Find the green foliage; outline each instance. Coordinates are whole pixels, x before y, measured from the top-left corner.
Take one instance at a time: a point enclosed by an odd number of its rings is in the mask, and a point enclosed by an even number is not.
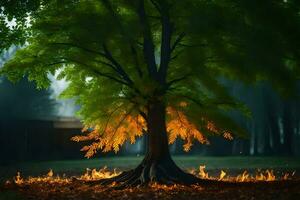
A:
[[[39,1],[33,0],[25,1],[17,0],[13,1],[9,0],[2,0],[0,3],[0,39],[1,37],[0,44],[0,53],[7,49],[13,45],[22,45],[25,43],[26,39],[30,34],[30,30],[28,30],[28,22],[30,18],[29,16],[33,16],[35,11],[39,8],[43,1],[37,0]]]
[[[212,134],[206,123],[212,121],[222,130],[232,132],[236,135],[245,135],[245,131],[226,115],[229,110],[236,109],[249,116],[249,111],[245,106],[234,99],[220,81],[223,78],[243,81],[250,84],[262,80],[269,80],[284,95],[294,94],[296,82],[300,77],[299,63],[300,53],[299,45],[300,27],[299,5],[298,1],[267,0],[223,1],[187,0],[183,1],[167,0],[132,0],[100,1],[84,0],[80,1],[72,0],[61,1],[57,0],[44,1],[42,6],[36,7],[40,2],[34,0],[29,8],[32,19],[30,28],[22,30],[28,45],[17,52],[13,59],[8,62],[0,72],[15,82],[27,74],[30,80],[34,80],[39,88],[49,87],[48,73],[54,74],[58,69],[62,69],[58,78],[64,78],[71,83],[62,96],[69,98],[75,97],[82,106],[79,113],[87,127],[95,127],[110,122],[111,115],[127,115],[147,117],[147,106],[154,101],[163,101],[167,107],[174,108],[181,112],[205,135]],[[5,15],[15,14],[18,10],[14,10]],[[188,106],[179,106],[183,101]],[[13,15],[17,20],[19,15]]]

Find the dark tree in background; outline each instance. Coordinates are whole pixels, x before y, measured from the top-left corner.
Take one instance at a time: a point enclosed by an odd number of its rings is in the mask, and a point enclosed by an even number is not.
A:
[[[1,78],[0,83],[0,94],[1,92],[0,100],[0,108],[1,112],[0,115],[0,119],[7,119],[5,120],[12,119],[24,120],[35,119],[51,119],[57,114],[55,109],[56,103],[55,99],[50,99],[51,91],[47,90],[36,90],[36,87],[34,83],[30,82],[25,78],[16,84],[12,83],[5,78]]]
[[[26,77],[22,78],[17,84],[13,84],[12,82],[8,81],[6,77],[0,77],[0,120],[25,120],[50,119],[56,116],[56,100],[51,97],[51,90],[36,90],[36,86],[34,82],[29,82]],[[12,47],[7,51],[2,54],[0,61],[0,66],[6,62],[14,53],[17,49],[16,47]]]
[[[231,83],[226,82],[227,87],[232,89],[232,95],[246,104],[247,104],[252,112],[252,116],[249,120],[237,115],[232,116],[249,131],[249,139],[241,142],[245,144],[245,148],[241,147],[234,150],[233,148],[233,154],[238,154],[239,152],[248,153],[252,155],[289,155],[298,154],[297,146],[299,146],[300,128],[300,106],[299,99],[290,99],[282,97],[275,93],[271,86],[268,82],[262,82],[253,86],[246,86],[237,82]],[[297,90],[298,95],[300,90],[299,86]]]
[[[300,55],[299,42],[300,30],[299,1],[280,0],[210,1],[188,0],[183,1],[171,0],[118,0],[114,1],[104,0],[69,0],[65,1],[50,0],[48,1],[33,1],[32,5],[43,5],[35,7],[29,7],[28,12],[32,19],[29,27],[22,29],[24,33],[20,38],[27,40],[27,46],[17,52],[13,58],[7,62],[0,72],[13,81],[18,81],[25,75],[36,82],[38,88],[47,88],[50,82],[47,74],[61,70],[58,79],[65,78],[71,83],[63,95],[67,97],[76,97],[77,103],[81,105],[80,115],[85,125],[86,135],[74,137],[75,141],[94,141],[91,145],[85,146],[82,150],[87,151],[87,158],[99,151],[118,151],[121,145],[127,140],[134,142],[135,138],[145,133],[148,137],[147,152],[143,161],[136,169],[125,172],[118,176],[103,182],[110,183],[114,181],[122,183],[122,187],[144,184],[154,181],[165,183],[177,183],[190,184],[202,181],[197,178],[184,172],[176,166],[169,153],[168,143],[174,143],[178,137],[185,141],[184,149],[189,150],[195,140],[204,143],[209,143],[208,139],[209,135],[218,135],[228,139],[245,135],[245,131],[230,117],[228,111],[237,110],[245,115],[249,114],[247,107],[231,95],[220,79],[237,80],[248,85],[261,81],[268,81],[283,96],[296,97],[296,84],[300,74],[299,61]],[[284,104],[282,117],[287,133],[291,133],[290,115],[287,114],[291,108],[289,104]],[[17,13],[19,4],[14,11],[7,8],[7,15]],[[285,146],[291,141],[291,137],[285,137]],[[6,15],[6,7],[11,8],[11,2],[3,6]],[[262,132],[254,128],[255,134]]]

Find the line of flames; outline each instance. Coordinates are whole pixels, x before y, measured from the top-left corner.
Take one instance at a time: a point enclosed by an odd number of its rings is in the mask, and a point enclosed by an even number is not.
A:
[[[280,177],[275,177],[273,170],[268,170],[262,171],[258,170],[255,176],[251,175],[246,171],[236,176],[230,176],[223,170],[220,171],[219,177],[213,177],[208,175],[208,172],[205,171],[206,166],[202,165],[204,166],[199,166],[199,170],[190,170],[189,172],[201,178],[206,179],[223,181],[240,182],[268,181],[283,180],[287,180],[291,179],[295,175],[295,171],[291,173],[286,173]],[[43,176],[33,177],[29,177],[25,179],[22,177],[20,172],[17,172],[17,174],[14,178],[13,182],[19,185],[25,184],[38,183],[46,182],[49,183],[70,183],[73,179],[64,175],[62,177],[58,175],[54,177],[54,173],[51,168],[48,173]],[[84,174],[76,178],[76,179],[88,181],[91,180],[97,180],[105,178],[110,178],[119,175],[121,172],[115,169],[111,171],[106,167],[102,167],[104,168],[98,170],[92,169],[87,168]],[[11,183],[10,181],[6,181],[7,184]]]
[[[291,173],[286,173],[282,176],[280,177],[276,177],[273,170],[264,170],[266,171],[257,170],[256,174],[254,175],[249,174],[249,172],[245,170],[244,172],[236,176],[230,176],[223,170],[220,171],[220,174],[218,178],[209,176],[207,171],[206,173],[205,168],[207,167],[204,165],[199,165],[199,170],[198,174],[196,170],[191,170],[189,171],[190,173],[198,176],[201,178],[205,179],[209,179],[223,181],[230,181],[241,182],[260,181],[268,181],[283,180],[287,180],[291,179],[295,175],[296,171],[295,171]]]

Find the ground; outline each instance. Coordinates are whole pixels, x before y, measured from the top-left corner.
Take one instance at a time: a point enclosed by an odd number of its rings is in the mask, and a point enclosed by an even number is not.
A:
[[[276,176],[279,177],[285,172],[292,173],[296,171],[292,180],[283,180],[267,182],[249,182],[245,183],[219,182],[215,184],[185,187],[187,186],[171,186],[173,187],[155,185],[147,188],[139,188],[120,190],[116,190],[98,185],[91,185],[76,181],[66,183],[44,182],[41,183],[37,182],[20,186],[13,184],[5,185],[1,183],[0,192],[0,200],[21,199],[43,199],[47,200],[66,199],[186,199],[226,199],[300,199],[300,184],[298,171],[300,171],[300,159],[280,157],[204,157],[188,156],[190,157],[175,157],[174,160],[181,168],[188,170],[195,168],[196,170],[201,165],[206,165],[206,169],[210,176],[218,177],[221,169],[232,176],[239,174],[246,170],[251,173],[258,169],[273,169]],[[2,183],[6,180],[12,178],[16,173],[16,171],[20,171],[24,177],[29,176],[36,176],[44,174],[51,168],[56,173],[61,175],[65,173],[68,176],[83,174],[86,168],[101,168],[106,165],[112,168],[117,168],[121,170],[132,168],[138,164],[142,158],[138,157],[120,157],[116,158],[107,158],[78,161],[56,161],[38,162],[16,163],[0,167],[0,174]]]

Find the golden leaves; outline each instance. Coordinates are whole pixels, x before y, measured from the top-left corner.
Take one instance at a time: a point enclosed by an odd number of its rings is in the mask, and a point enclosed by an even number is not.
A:
[[[224,138],[229,140],[233,140],[233,137],[231,133],[227,131],[226,130],[223,134],[223,136]]]
[[[190,122],[184,114],[184,113],[175,109],[171,107],[167,107],[167,113],[171,118],[171,119],[167,124],[167,131],[169,134],[169,142],[170,144],[174,143],[178,136],[179,137],[187,142],[183,145],[185,151],[189,151],[192,145],[193,138],[194,139],[195,139],[201,143],[208,143],[208,141],[204,135],[198,130],[194,124]]]
[[[107,120],[103,122],[99,121],[95,124],[84,127],[82,131],[86,134],[84,135],[78,135],[71,138],[72,140],[77,142],[82,141],[93,141],[92,144],[84,146],[81,150],[86,152],[85,156],[89,158],[96,154],[99,150],[103,152],[113,151],[118,152],[127,139],[132,144],[136,142],[136,137],[142,136],[147,129],[146,121],[144,119],[141,115],[135,115],[122,111],[115,115],[109,115]],[[203,133],[210,133],[222,136],[226,139],[231,140],[233,139],[232,134],[228,131],[219,129],[214,122],[203,117],[199,117],[200,126],[191,122],[183,111],[188,105],[185,101],[179,103],[180,110],[169,106],[166,110],[167,116],[168,114],[167,128],[169,144],[174,143],[178,137],[185,141],[183,147],[184,151],[189,151],[191,148],[195,140],[203,144],[210,144],[207,138]],[[89,131],[89,127],[93,127],[91,132]]]
[[[99,124],[95,125],[94,129],[86,135],[75,136],[70,139],[77,142],[82,141],[88,141],[92,140],[94,141],[91,145],[87,145],[82,148],[81,151],[86,151],[86,157],[89,158],[96,154],[100,150],[103,152],[113,151],[118,152],[120,149],[120,145],[121,147],[128,138],[131,144],[135,143],[137,137],[142,136],[144,130],[146,130],[146,125],[145,121],[142,116],[138,115],[139,116],[133,116],[125,113],[121,115],[109,119],[106,124],[102,124],[102,126]],[[88,129],[86,126],[83,130],[85,133]]]
[[[189,151],[191,148],[193,144],[193,140],[197,140],[199,142],[203,144],[210,144],[209,141],[206,137],[199,129],[204,129],[209,132],[213,134],[222,135],[225,139],[232,140],[233,138],[232,134],[229,131],[225,130],[221,130],[217,127],[213,121],[207,120],[207,119],[203,117],[199,117],[199,121],[200,119],[204,125],[202,127],[198,127],[190,121],[184,113],[183,111],[176,110],[176,109],[172,107],[168,107],[167,109],[167,113],[170,118],[170,119],[167,123],[167,131],[169,134],[169,144],[173,144],[178,137],[182,139],[186,141],[186,142],[183,146],[184,151]],[[179,106],[183,108],[187,106],[187,103],[183,102],[180,102]]]

